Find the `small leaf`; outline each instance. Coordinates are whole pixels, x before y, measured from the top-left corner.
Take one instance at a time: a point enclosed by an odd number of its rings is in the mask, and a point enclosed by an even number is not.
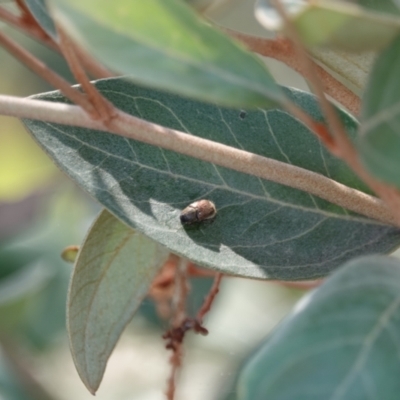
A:
[[[78,373],[90,392],[94,394],[101,382],[108,359],[124,328],[131,319],[148,291],[153,279],[168,256],[169,252],[159,245],[123,224],[107,211],[102,211],[90,230],[77,259],[70,285],[67,306],[67,326],[69,334],[71,350]]]
[[[358,147],[362,160],[370,172],[383,180],[400,187],[400,79],[399,75],[400,63],[400,35],[393,42],[378,58],[374,66],[368,86],[365,94],[361,116],[361,123],[358,141]]]
[[[45,32],[54,39],[58,37],[56,28],[54,22],[47,6],[46,0],[23,0],[30,11],[38,23]]]
[[[248,362],[241,374],[238,384],[238,400],[318,400],[322,399],[339,400],[357,400],[374,399],[397,400],[400,389],[399,333],[400,327],[400,262],[393,258],[375,256],[355,260],[349,263],[325,282],[320,288],[303,298],[295,307],[292,313],[279,325]]]
[[[351,2],[332,0],[309,1],[303,0],[284,0],[282,2],[287,10],[299,36],[304,44],[308,46],[323,46],[332,47],[336,49],[360,52],[379,49],[385,47],[400,31],[400,17],[396,15],[374,12]],[[284,25],[279,15],[271,4],[271,0],[257,0],[256,17],[263,26],[271,30],[284,30]]]
[[[310,50],[313,57],[321,66],[342,83],[360,97],[363,93],[368,80],[369,74],[376,57],[376,52],[371,52],[355,53],[336,50],[332,50],[324,48],[316,47]]]
[[[196,263],[229,274],[258,278],[287,280],[310,279],[325,275],[348,259],[358,255],[391,251],[400,244],[400,230],[356,215],[307,193],[142,143],[102,132],[35,121],[25,121],[27,126],[52,158],[80,185],[121,220],[165,246],[175,253],[190,259]],[[313,134],[295,119],[281,111],[225,109],[138,87],[122,79],[97,81],[96,87],[112,102],[124,111],[149,121],[238,148],[305,168],[327,176],[348,186],[368,192],[366,187],[345,164],[327,152]],[[217,208],[217,216],[213,222],[186,228],[181,225],[179,214],[186,206],[199,199],[207,199],[214,202]],[[287,95],[314,118],[322,120],[317,102],[310,94],[294,90],[286,90]],[[350,136],[354,138],[357,127],[355,120],[341,111],[342,119]],[[48,93],[39,98],[55,101],[64,101],[58,93]]]
[[[62,13],[62,19],[67,18],[71,34],[75,35],[79,43],[111,69],[126,75],[135,82],[207,101],[216,102],[228,106],[267,107],[283,101],[283,94],[261,60],[200,20],[198,15],[180,0],[120,0],[116,1],[102,0],[58,0]]]

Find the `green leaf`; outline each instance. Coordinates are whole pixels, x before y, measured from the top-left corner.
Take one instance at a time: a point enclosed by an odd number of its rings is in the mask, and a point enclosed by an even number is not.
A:
[[[50,35],[53,39],[57,39],[58,35],[54,22],[47,6],[46,0],[23,0],[28,8],[38,23],[48,35]]]
[[[400,186],[400,78],[398,73],[400,66],[400,35],[393,42],[377,59],[364,97],[358,143],[358,147],[362,160],[370,172],[385,181]]]
[[[335,0],[308,1],[302,0],[283,0],[284,4],[302,41],[308,46],[325,46],[337,49],[354,51],[359,52],[379,49],[388,44],[400,31],[400,16],[372,11],[353,3]],[[256,8],[256,17],[263,26],[272,30],[284,30],[282,20],[270,3],[270,0],[258,0]]]
[[[317,47],[310,50],[311,53],[316,62],[347,87],[360,97],[363,93],[368,80],[369,74],[376,56],[375,52],[354,53]]]
[[[131,319],[148,291],[153,279],[168,256],[169,252],[161,246],[123,224],[108,212],[104,210],[99,216],[91,228],[78,255],[70,285],[67,304],[67,324],[71,350],[77,370],[82,380],[90,392],[94,394],[100,384],[109,357],[124,328]]]
[[[201,20],[196,13],[180,0],[121,0],[117,1],[101,0],[57,0],[63,13],[62,18],[68,18],[68,27],[79,43],[112,70],[127,75],[135,82],[207,101],[216,102],[227,106],[268,107],[284,100],[283,94],[270,75],[262,61]]]
[[[262,61],[201,20],[198,15],[180,0],[121,0],[116,4],[107,0],[58,0],[63,19],[67,18],[66,25],[72,35],[96,57],[108,67],[120,73],[128,75],[133,81],[206,101],[211,101],[230,106],[265,107],[284,101],[282,93]]]
[[[397,400],[400,387],[399,335],[400,327],[400,262],[392,258],[375,256],[356,260],[349,263],[325,282],[319,289],[309,294],[298,303],[291,314],[277,328],[248,362],[241,374],[238,385],[238,400],[318,400],[322,399],[339,400],[356,400],[373,399]]]
[[[304,192],[149,145],[106,133],[36,121],[25,121],[27,127],[48,153],[73,179],[121,220],[169,248],[173,252],[190,259],[196,263],[229,274],[258,278],[295,280],[324,276],[346,260],[357,255],[391,251],[400,244],[400,233],[398,229],[350,213],[339,207]],[[340,161],[327,152],[313,134],[295,119],[281,111],[247,111],[221,108],[138,87],[122,79],[98,81],[96,86],[107,98],[124,111],[156,123],[305,168],[326,175],[339,182],[366,192],[366,186]],[[179,217],[181,210],[191,203],[202,198],[214,201],[218,211],[215,221],[197,226],[182,227]],[[287,96],[318,120],[322,120],[317,102],[309,93],[286,89]],[[341,111],[342,119],[350,135],[354,137],[357,125],[353,118]],[[62,97],[54,91],[39,98],[62,102]]]
[[[400,6],[397,0],[357,0],[357,4],[358,4],[366,8],[373,10],[390,14],[400,14]]]

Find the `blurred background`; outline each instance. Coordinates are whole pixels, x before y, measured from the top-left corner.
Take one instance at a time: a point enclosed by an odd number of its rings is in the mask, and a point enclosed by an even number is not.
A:
[[[55,167],[16,119],[0,116],[0,400],[83,400],[92,398],[78,377],[69,351],[65,325],[65,304],[71,265],[61,260],[60,253],[67,245],[80,244],[87,230],[101,208]],[[283,287],[277,284],[236,278],[224,278],[220,292],[205,323],[210,333],[205,337],[189,333],[186,338],[184,364],[178,383],[176,400],[234,399],[233,383],[238,369],[243,361],[276,324],[285,316],[304,292]],[[170,371],[169,356],[161,336],[167,325],[157,318],[154,307],[150,300],[146,300],[119,342],[109,362],[104,379],[96,396],[97,400],[161,400],[165,398],[166,382]],[[21,96],[27,96],[53,89],[0,48],[0,93]],[[220,24],[248,33],[266,35],[253,16],[254,0],[224,0],[222,5],[211,11],[209,15]],[[0,22],[0,28],[8,33],[59,73],[73,81],[64,62],[59,56]],[[268,60],[268,65],[278,81],[286,85],[306,89],[304,81],[296,74],[278,62]],[[213,282],[207,278],[198,278],[192,281],[193,290],[187,302],[193,316]],[[209,0],[192,0],[195,5],[202,6]]]

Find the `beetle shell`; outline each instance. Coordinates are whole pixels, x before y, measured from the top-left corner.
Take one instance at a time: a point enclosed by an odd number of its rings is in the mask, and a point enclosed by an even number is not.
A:
[[[180,215],[180,219],[183,224],[192,224],[200,222],[206,220],[214,218],[217,212],[214,203],[208,200],[203,199],[192,203],[183,210]]]

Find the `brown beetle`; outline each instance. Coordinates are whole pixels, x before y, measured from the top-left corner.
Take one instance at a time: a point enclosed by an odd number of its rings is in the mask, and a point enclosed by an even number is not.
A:
[[[217,212],[214,203],[208,200],[203,199],[192,203],[188,206],[181,212],[180,217],[181,223],[186,224],[192,224],[200,222],[206,220],[214,218]]]

